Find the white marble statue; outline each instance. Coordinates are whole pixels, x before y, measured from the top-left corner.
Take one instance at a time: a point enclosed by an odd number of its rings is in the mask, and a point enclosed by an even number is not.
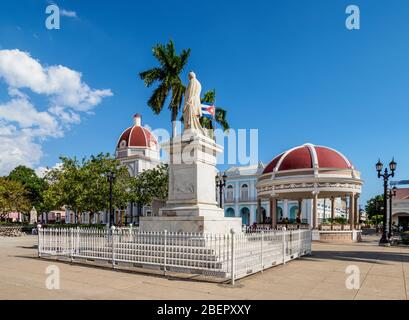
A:
[[[187,131],[199,133],[206,135],[202,127],[200,123],[200,118],[202,114],[201,109],[201,97],[200,99],[201,91],[201,85],[199,81],[198,81],[194,72],[189,72],[189,83],[185,93],[185,99],[183,111],[184,128],[185,132]]]
[[[34,206],[30,212],[30,224],[36,224],[37,222],[37,212],[35,208]]]

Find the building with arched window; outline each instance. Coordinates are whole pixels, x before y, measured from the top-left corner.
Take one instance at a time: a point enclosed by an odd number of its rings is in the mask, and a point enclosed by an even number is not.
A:
[[[160,148],[157,140],[153,133],[147,128],[142,126],[141,115],[137,114],[133,117],[134,122],[133,125],[124,130],[120,136],[116,145],[116,157],[122,165],[126,166],[131,177],[135,177],[141,172],[156,167],[160,162]],[[139,209],[136,204],[130,204],[126,207],[117,209],[114,213],[114,223],[122,225],[129,223],[138,223],[140,215],[150,215],[152,211],[151,207],[147,206]],[[109,213],[106,211],[91,216],[87,213],[82,213],[78,218],[78,222],[87,224],[98,223],[107,223],[109,220]],[[75,223],[75,214],[72,212],[67,212],[66,223]]]
[[[116,157],[120,162],[121,164],[126,166],[131,177],[136,177],[139,173],[153,168],[160,164],[160,148],[157,140],[153,133],[147,128],[142,126],[142,122],[141,115],[137,114],[134,117],[134,124],[122,133],[118,141],[116,149]],[[127,224],[128,223],[139,224],[139,216],[148,215],[152,215],[152,209],[149,205],[139,209],[136,204],[132,203],[127,208],[123,208],[115,213],[115,223]]]
[[[227,177],[226,182],[226,186],[224,190],[224,208],[226,217],[241,217],[244,225],[251,225],[255,223],[261,224],[266,223],[270,223],[270,214],[269,201],[262,201],[260,213],[257,212],[257,193],[256,186],[258,177],[261,175],[265,168],[264,164],[260,161],[259,165],[251,166],[240,166],[228,168],[225,173]],[[277,203],[277,213],[280,220],[286,218],[295,220],[298,212],[298,201],[284,200]],[[304,210],[308,209],[308,203],[304,203]],[[327,206],[328,213],[331,209]]]
[[[409,188],[401,188],[397,189],[396,196],[393,197],[392,206],[392,221],[393,225],[397,226],[401,226],[405,228],[409,228]]]
[[[256,222],[262,223],[262,222],[266,221],[269,216],[269,201],[263,202],[260,214],[257,213],[257,200],[256,187],[257,179],[264,168],[264,166],[261,162],[259,165],[251,166],[230,167],[225,173],[227,177],[226,181],[226,185],[224,189],[224,201],[225,217],[241,217],[244,225],[250,225]]]

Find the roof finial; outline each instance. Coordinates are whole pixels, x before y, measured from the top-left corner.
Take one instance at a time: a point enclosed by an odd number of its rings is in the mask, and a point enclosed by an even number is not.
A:
[[[141,115],[137,113],[137,114],[134,115],[134,125],[137,126],[141,126]]]

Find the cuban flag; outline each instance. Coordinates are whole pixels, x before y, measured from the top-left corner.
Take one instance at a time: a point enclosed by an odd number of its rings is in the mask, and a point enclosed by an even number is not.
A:
[[[202,116],[210,119],[214,119],[215,115],[215,106],[213,104],[207,103],[203,103],[201,104]]]

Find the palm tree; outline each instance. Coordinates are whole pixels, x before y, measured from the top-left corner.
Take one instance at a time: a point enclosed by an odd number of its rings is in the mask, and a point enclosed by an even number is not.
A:
[[[154,82],[159,82],[158,86],[154,91],[148,102],[148,104],[155,114],[160,114],[164,106],[166,99],[171,95],[169,105],[169,110],[171,111],[172,131],[172,137],[175,137],[176,133],[176,123],[178,114],[181,107],[183,96],[185,91],[185,87],[180,79],[180,75],[187,63],[191,49],[183,50],[179,56],[176,53],[173,41],[171,39],[168,44],[164,45],[160,44],[156,45],[152,50],[153,56],[159,61],[159,66],[143,72],[139,74],[140,78],[144,81],[146,87],[150,87]]]
[[[230,129],[229,122],[228,124],[227,117],[227,111],[222,108],[216,107],[215,110],[215,121],[219,124],[220,124],[224,131],[226,131]],[[202,103],[209,103],[214,104],[215,102],[216,97],[216,93],[215,89],[206,92],[201,100]],[[214,129],[212,121],[208,118],[202,117],[201,120],[201,124],[203,127],[211,130]]]

